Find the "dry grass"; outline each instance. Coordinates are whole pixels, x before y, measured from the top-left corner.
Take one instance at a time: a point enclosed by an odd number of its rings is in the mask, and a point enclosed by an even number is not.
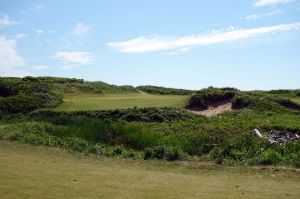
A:
[[[291,171],[277,171],[273,169],[269,169],[263,170],[259,169],[235,168],[221,167],[214,165],[202,165],[198,163],[170,163],[158,161],[143,161],[107,158],[98,158],[81,154],[71,153],[63,150],[43,147],[37,147],[0,141],[0,192],[1,198],[128,198],[132,199],[137,198],[299,198],[300,194],[300,176],[299,172]]]

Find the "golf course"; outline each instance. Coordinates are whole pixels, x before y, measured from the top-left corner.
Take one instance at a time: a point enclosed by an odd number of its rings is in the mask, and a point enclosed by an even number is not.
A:
[[[81,154],[53,148],[40,147],[0,141],[0,154],[1,158],[0,165],[0,188],[1,198],[94,198],[199,198],[298,198],[300,191],[299,189],[300,177],[299,171],[294,169],[276,168],[250,168],[246,167],[238,168],[233,168],[217,166],[211,163],[191,162],[175,162],[175,163],[156,161],[146,161],[99,157]]]
[[[77,93],[65,94],[63,99],[63,103],[54,110],[63,111],[68,111],[91,110],[105,110],[122,109],[131,108],[138,107],[136,108],[155,107],[168,107],[183,108],[187,100],[188,96],[172,95],[157,95],[149,94],[142,92],[136,93],[123,93],[101,94],[81,93]]]
[[[245,1],[193,0],[153,0],[149,1],[131,0],[88,1],[42,0],[0,0],[0,199],[300,199],[300,23],[300,0],[249,0]]]

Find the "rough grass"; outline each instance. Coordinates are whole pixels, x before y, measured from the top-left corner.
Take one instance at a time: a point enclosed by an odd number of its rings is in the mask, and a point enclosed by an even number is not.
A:
[[[158,161],[146,161],[105,158],[97,158],[93,156],[84,156],[83,154],[71,153],[63,150],[41,147],[36,147],[0,141],[0,192],[1,198],[75,198],[147,198],[299,198],[300,192],[299,188],[300,180],[300,176],[299,171],[293,170],[284,170],[267,168],[263,169],[256,168],[252,169],[244,168],[231,168],[219,166],[212,164],[190,163],[170,163]]]
[[[64,95],[63,101],[64,101],[61,105],[56,108],[56,110],[63,111],[93,110],[106,110],[117,109],[139,107],[137,108],[150,107],[176,107],[180,108],[184,106],[188,96],[164,95],[152,95],[144,93],[135,93],[113,94],[102,94],[80,93],[72,93]]]

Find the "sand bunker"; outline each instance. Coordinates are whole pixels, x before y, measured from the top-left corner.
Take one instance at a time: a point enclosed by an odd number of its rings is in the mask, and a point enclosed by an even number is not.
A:
[[[196,109],[188,110],[191,112],[198,115],[201,115],[209,117],[217,115],[225,112],[233,110],[232,109],[232,103],[229,102],[229,103],[220,104],[209,106],[208,109],[202,110],[194,110]]]

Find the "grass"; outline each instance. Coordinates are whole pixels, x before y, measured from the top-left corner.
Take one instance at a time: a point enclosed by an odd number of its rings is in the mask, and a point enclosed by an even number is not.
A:
[[[54,110],[67,111],[92,110],[104,110],[121,109],[139,107],[137,108],[150,107],[184,107],[185,101],[187,100],[187,96],[167,95],[154,95],[143,93],[106,94],[78,93],[72,93],[68,94],[64,94],[63,103]]]
[[[300,97],[295,97],[297,98],[292,98],[291,100],[300,105]]]
[[[1,198],[122,198],[234,198],[299,198],[300,192],[299,188],[300,180],[300,176],[299,171],[293,170],[285,170],[266,168],[247,168],[237,167],[233,168],[218,166],[208,163],[170,163],[159,161],[146,161],[105,158],[97,158],[94,156],[85,156],[82,154],[68,152],[64,150],[42,147],[36,147],[14,143],[0,141],[0,192]]]

